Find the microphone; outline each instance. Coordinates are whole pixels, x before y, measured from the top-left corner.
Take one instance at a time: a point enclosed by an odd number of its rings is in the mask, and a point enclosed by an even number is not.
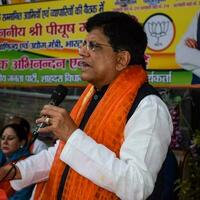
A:
[[[57,106],[63,101],[67,94],[68,93],[68,89],[66,87],[62,85],[58,85],[53,91],[51,96],[50,101],[48,104],[52,105]],[[30,147],[31,143],[32,145],[33,143],[38,136],[39,132],[39,129],[45,127],[46,125],[45,123],[41,123],[39,124],[38,124],[32,133],[33,137],[33,138],[30,142],[28,146]],[[47,117],[46,115],[45,117]]]
[[[54,91],[53,89],[53,92],[51,96],[49,104],[56,106],[57,106],[63,101],[66,96],[68,92],[68,90],[65,86],[61,85],[58,85]]]

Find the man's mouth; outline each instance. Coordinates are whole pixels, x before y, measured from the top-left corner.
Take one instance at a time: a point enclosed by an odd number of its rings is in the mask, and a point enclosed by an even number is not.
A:
[[[81,68],[83,69],[92,67],[89,65],[89,64],[84,61],[81,62]]]

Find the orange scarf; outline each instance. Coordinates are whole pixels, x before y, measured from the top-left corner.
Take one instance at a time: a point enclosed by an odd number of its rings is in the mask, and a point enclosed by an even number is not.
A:
[[[134,67],[129,67],[124,70],[120,74],[111,84],[91,115],[83,131],[97,142],[104,145],[112,151],[119,157],[119,151],[124,139],[124,128],[126,124],[127,116],[137,94],[138,90],[147,79],[147,73],[139,66],[132,66]],[[113,199],[119,199],[116,195],[96,185],[89,180],[79,174],[71,168],[70,168],[64,188],[62,200],[88,200],[103,199],[108,200]],[[46,200],[50,198],[53,200],[57,198],[56,197],[63,171],[66,165],[66,164],[59,159],[62,150],[65,143],[61,140],[53,162],[48,181],[38,184],[35,196],[35,200]],[[88,85],[86,89],[76,104],[71,113],[72,117],[78,125],[79,125],[90,101],[94,92],[94,88],[92,85]]]
[[[12,190],[12,188],[9,181],[2,181],[4,182],[0,182],[0,190],[3,190],[1,191],[3,196],[3,191],[4,193],[4,195],[8,196],[6,197],[11,197],[15,191],[13,188]],[[1,199],[1,195],[0,194],[0,200],[2,199],[2,200],[4,199],[2,197]]]
[[[8,199],[6,194],[4,190],[0,188],[0,200],[7,200]]]

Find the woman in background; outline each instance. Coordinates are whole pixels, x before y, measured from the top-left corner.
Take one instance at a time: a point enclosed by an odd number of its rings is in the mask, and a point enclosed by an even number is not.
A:
[[[9,124],[5,126],[4,126],[0,133],[0,142],[1,146],[0,153],[0,167],[5,165],[9,163],[15,163],[19,160],[23,159],[29,156],[30,156],[29,148],[28,150],[27,145],[26,147],[28,139],[26,131],[23,126],[22,126],[18,124]],[[31,196],[34,185],[30,186],[19,191],[14,191],[10,186],[9,182],[5,181],[0,184],[0,188],[5,190],[9,200],[18,200],[16,199],[22,200],[26,200],[30,198]],[[12,169],[15,170],[15,168]]]
[[[33,135],[31,131],[31,127],[29,121],[24,118],[20,116],[16,115],[15,116],[11,116],[6,120],[4,124],[6,125],[9,124],[21,124],[19,125],[23,126],[27,133],[28,141],[29,142],[33,139]],[[29,150],[31,154],[36,154],[43,150],[46,150],[48,147],[46,143],[41,140],[40,140],[37,138],[36,138],[33,144],[29,146]]]

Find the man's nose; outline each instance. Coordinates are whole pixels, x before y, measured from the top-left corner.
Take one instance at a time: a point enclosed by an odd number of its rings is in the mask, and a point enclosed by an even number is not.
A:
[[[80,47],[79,48],[79,56],[89,56],[89,51],[88,51],[86,46],[82,46]]]

